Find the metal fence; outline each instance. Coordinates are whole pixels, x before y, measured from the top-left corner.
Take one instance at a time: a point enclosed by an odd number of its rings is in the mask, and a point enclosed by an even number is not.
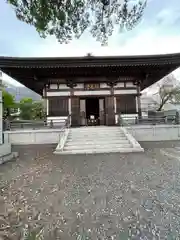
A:
[[[65,121],[58,124],[56,122],[55,124],[53,120],[51,120],[48,124],[47,121],[32,121],[28,120],[18,121],[9,121],[5,120],[3,123],[3,129],[6,130],[16,130],[25,129],[30,130],[30,129],[34,130],[41,129],[61,128],[66,124],[66,120],[63,120]]]
[[[128,116],[125,117],[120,114],[118,116],[118,125],[124,126],[129,125],[150,125],[167,124],[180,124],[180,121],[179,114],[175,115],[176,116],[169,115],[160,117],[158,116],[151,117],[147,116],[136,117]]]

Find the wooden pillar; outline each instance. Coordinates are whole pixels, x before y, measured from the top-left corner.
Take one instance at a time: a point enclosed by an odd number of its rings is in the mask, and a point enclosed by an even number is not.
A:
[[[105,103],[106,119],[106,125],[111,126],[115,125],[115,119],[114,104],[114,96],[109,96],[105,97]]]
[[[136,84],[137,88],[137,99],[138,113],[139,118],[143,117],[142,116],[141,105],[141,101],[140,97],[141,95],[140,86],[140,82],[139,80]]]
[[[71,126],[78,127],[76,126],[80,126],[80,101],[79,97],[74,96],[72,97],[71,98]]]
[[[105,99],[101,99],[100,97],[99,102],[99,111],[100,121],[100,125],[105,125]]]
[[[70,89],[70,101],[69,101],[71,105],[70,110],[71,108],[71,126],[77,127],[75,126],[80,126],[80,102],[79,97],[74,96],[74,87],[78,85],[71,80],[67,80],[67,85]]]
[[[47,93],[47,89],[51,88],[50,87],[50,84],[45,84],[44,87],[43,91],[44,105],[44,109],[46,113],[46,121],[47,119],[47,118],[49,114],[49,107]]]
[[[114,98],[114,87],[117,83],[115,82],[117,81],[111,80],[107,82],[107,85],[111,87],[111,95],[106,97],[105,99],[105,103],[106,117],[106,125],[112,126],[115,125],[115,113]]]

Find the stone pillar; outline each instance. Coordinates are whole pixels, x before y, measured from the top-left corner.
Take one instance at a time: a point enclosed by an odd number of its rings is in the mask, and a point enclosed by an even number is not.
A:
[[[0,77],[0,144],[3,144],[3,111],[2,96],[2,85],[1,74]]]

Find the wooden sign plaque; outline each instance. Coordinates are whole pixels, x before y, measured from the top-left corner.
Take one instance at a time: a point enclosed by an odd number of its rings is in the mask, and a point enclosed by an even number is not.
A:
[[[86,83],[88,84],[84,84],[85,91],[86,90],[92,90],[99,89],[100,88],[100,84],[98,83]]]

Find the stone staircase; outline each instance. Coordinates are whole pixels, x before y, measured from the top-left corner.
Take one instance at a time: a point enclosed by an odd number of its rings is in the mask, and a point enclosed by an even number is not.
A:
[[[59,143],[54,153],[57,154],[84,154],[103,153],[120,152],[118,153],[139,152],[143,152],[144,150],[136,140],[129,134],[125,128],[121,127],[112,127],[101,126],[97,127],[90,127],[72,128],[70,129],[65,143],[62,148]]]

